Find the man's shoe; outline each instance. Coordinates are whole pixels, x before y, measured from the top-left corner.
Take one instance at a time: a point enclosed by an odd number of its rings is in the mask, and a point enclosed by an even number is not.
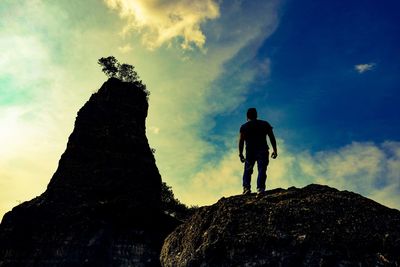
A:
[[[264,190],[266,189],[257,189],[257,196],[260,196],[264,195],[266,191]]]
[[[243,191],[243,195],[247,195],[251,194],[251,190],[248,188],[244,188]]]

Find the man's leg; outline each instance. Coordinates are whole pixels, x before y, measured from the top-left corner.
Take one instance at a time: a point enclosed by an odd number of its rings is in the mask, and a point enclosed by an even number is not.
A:
[[[251,176],[253,172],[253,168],[255,163],[255,160],[247,156],[246,155],[246,160],[244,165],[243,182],[243,186],[244,192],[245,194],[247,189],[248,191],[248,193],[250,193],[251,185]]]
[[[269,152],[268,150],[266,151],[261,151],[261,152],[257,154],[257,165],[258,169],[257,188],[258,192],[262,193],[263,192],[265,191],[266,185],[267,173],[266,175],[267,168],[269,161]]]

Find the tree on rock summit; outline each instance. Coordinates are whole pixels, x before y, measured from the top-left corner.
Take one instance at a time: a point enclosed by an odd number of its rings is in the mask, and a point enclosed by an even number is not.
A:
[[[99,63],[102,67],[102,70],[109,78],[114,77],[116,77],[119,68],[119,64],[116,58],[112,56],[110,56],[106,58],[103,57],[98,60],[98,65]]]
[[[124,82],[135,83],[138,88],[142,89],[149,97],[150,93],[146,88],[146,85],[141,81],[135,69],[132,65],[124,63],[120,64],[117,59],[113,56],[109,56],[105,58],[103,57],[98,60],[98,64],[102,67],[102,71],[110,78],[117,78]]]
[[[134,69],[134,66],[125,63],[121,64],[118,61],[114,56],[110,56],[105,58],[103,57],[98,60],[98,64],[102,66],[102,70],[109,78],[114,77],[119,79],[125,82],[129,82],[133,83],[134,82],[139,81],[139,77],[137,73]]]

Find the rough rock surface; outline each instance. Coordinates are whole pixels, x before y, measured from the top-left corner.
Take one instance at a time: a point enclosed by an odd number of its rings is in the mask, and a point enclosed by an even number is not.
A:
[[[357,194],[319,185],[310,185],[301,189],[293,188],[268,191],[266,195],[258,198],[254,195],[223,198],[214,205],[200,208],[188,221],[181,225],[167,237],[161,252],[161,262],[163,266],[216,266],[220,267],[227,266],[400,266],[400,211],[388,208]]]
[[[148,108],[147,94],[135,84],[123,82],[112,77],[94,94],[78,113],[74,130],[70,136],[66,150],[60,159],[58,168],[51,180],[45,193],[35,199],[21,204],[5,215],[0,226],[0,266],[160,266],[159,254],[164,238],[176,225],[175,221],[160,212],[161,178],[157,168],[145,134],[145,120]]]

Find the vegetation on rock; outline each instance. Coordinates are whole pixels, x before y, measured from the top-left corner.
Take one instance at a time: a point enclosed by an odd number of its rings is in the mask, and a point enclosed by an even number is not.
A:
[[[133,83],[139,88],[144,91],[148,96],[151,93],[146,89],[146,85],[142,81],[135,70],[135,67],[129,64],[123,63],[119,63],[117,59],[113,56],[109,56],[107,57],[103,57],[98,60],[98,64],[102,67],[102,71],[106,74],[107,77],[112,78],[117,78],[125,82]]]
[[[186,221],[195,211],[199,207],[195,206],[189,207],[184,204],[180,202],[180,200],[176,198],[171,187],[164,182],[162,182],[161,189],[161,207],[162,211],[169,215],[170,215],[177,219],[181,221]]]

